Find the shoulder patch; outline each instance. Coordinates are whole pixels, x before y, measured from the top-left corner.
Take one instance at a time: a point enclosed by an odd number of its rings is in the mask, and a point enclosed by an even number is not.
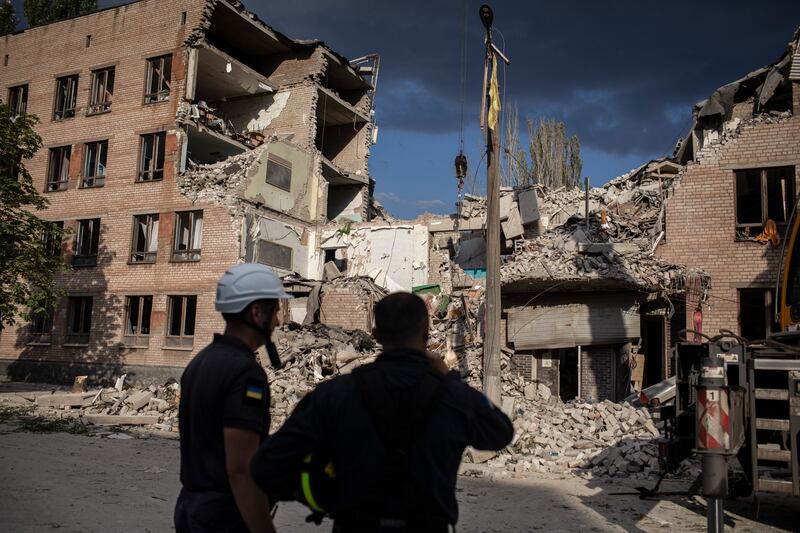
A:
[[[254,379],[248,379],[245,383],[245,387],[243,393],[243,403],[251,405],[261,405],[265,400],[267,395],[265,385],[264,383]]]

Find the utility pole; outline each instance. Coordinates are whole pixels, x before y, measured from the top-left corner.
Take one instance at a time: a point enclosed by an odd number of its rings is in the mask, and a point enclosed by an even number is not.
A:
[[[494,404],[501,405],[500,352],[500,324],[501,302],[500,257],[499,177],[499,143],[494,139],[500,135],[494,132],[487,119],[486,124],[487,178],[486,253],[487,269],[485,310],[486,332],[484,340],[484,393]],[[484,91],[482,109],[492,109],[491,83],[486,84],[490,66],[494,68],[495,52],[502,57],[504,61],[509,62],[492,43],[491,29],[493,18],[493,13],[490,7],[484,3],[480,9],[481,20],[486,30],[486,54],[484,76]],[[482,110],[481,125],[484,118]]]

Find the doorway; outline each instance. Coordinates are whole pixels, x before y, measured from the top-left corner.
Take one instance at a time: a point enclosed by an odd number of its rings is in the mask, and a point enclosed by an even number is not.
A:
[[[644,316],[642,322],[642,346],[645,364],[642,387],[644,388],[660,382],[664,379],[665,375],[664,371],[665,337],[665,325],[664,318],[660,316]]]
[[[570,348],[554,350],[558,354],[559,364],[559,395],[562,401],[566,402],[575,399],[578,395],[579,391],[578,382],[578,347]]]

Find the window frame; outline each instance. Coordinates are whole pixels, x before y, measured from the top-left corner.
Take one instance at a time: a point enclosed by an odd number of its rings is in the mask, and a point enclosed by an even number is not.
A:
[[[93,296],[89,295],[74,295],[68,297],[67,316],[66,332],[65,334],[64,345],[84,346],[88,345],[91,332],[91,328],[93,305]],[[79,306],[80,317],[78,321],[80,322],[79,331],[73,330],[75,319],[76,305]]]
[[[170,99],[172,76],[172,59],[173,54],[169,53],[158,56],[151,57],[146,59],[146,66],[145,83],[143,99],[143,105],[149,105],[167,101]],[[169,76],[163,76],[165,62],[168,60],[169,66]],[[158,78],[156,82],[159,88],[154,92],[150,92],[154,81],[154,75]]]
[[[792,169],[792,173],[787,173],[786,180],[791,186],[791,190],[787,191],[789,198],[784,200],[787,213],[784,221],[775,221],[778,228],[785,227],[788,223],[797,198],[796,173],[796,167],[791,164],[771,167],[736,168],[733,173],[734,197],[734,227],[736,234],[736,240],[749,241],[764,229],[766,222],[769,218],[768,172],[772,170],[785,169]],[[739,223],[739,174],[748,172],[759,172],[759,186],[761,219],[761,223]],[[741,236],[740,232],[746,234]]]
[[[84,144],[83,170],[79,188],[97,188],[105,186],[108,151],[108,140],[91,141]],[[103,170],[102,174],[95,173],[100,169],[100,156],[95,155],[95,167],[91,175],[88,168],[90,159],[89,154],[91,147],[96,147],[100,148],[100,154],[103,160],[102,164]]]
[[[168,295],[167,300],[167,316],[164,347],[170,349],[191,349],[194,342],[194,336],[196,331],[197,311],[197,295]],[[181,321],[179,329],[180,333],[176,335],[171,334],[175,309],[175,303],[180,298],[181,306]],[[187,324],[186,320],[188,304],[191,298],[194,302],[194,314],[192,326],[192,335],[185,334]]]
[[[194,242],[195,230],[198,218],[197,215],[200,215],[199,219],[203,221],[203,210],[192,210],[190,211],[180,211],[175,213],[174,226],[174,230],[172,242],[171,259],[172,262],[191,262],[200,261],[202,253],[202,234],[204,226],[200,228],[200,246],[192,246],[198,244]],[[179,235],[182,227],[180,223],[182,214],[190,217],[188,248],[184,249],[178,249]]]
[[[166,131],[141,134],[140,136],[138,166],[136,182],[141,183],[156,181],[163,181],[164,168],[166,164],[166,154],[165,150],[166,140]],[[159,151],[161,152],[161,168],[153,168],[152,164],[150,169],[144,171],[145,165],[145,143],[148,138],[152,138],[152,147],[149,160],[158,163]]]
[[[38,315],[31,320],[30,325],[30,329],[28,345],[51,345],[53,339],[54,321],[55,309],[50,309],[42,315]]]
[[[29,88],[29,83],[8,87],[8,103],[12,110],[12,116],[15,117],[27,113],[27,108]],[[15,95],[18,90],[20,94],[15,96]],[[22,108],[20,111],[20,102]]]
[[[69,169],[70,169],[72,145],[49,147],[48,156],[47,180],[45,187],[45,192],[56,192],[68,190],[69,184]],[[54,165],[54,157],[58,152],[59,156],[58,165]],[[56,166],[59,170],[59,176],[54,176]],[[55,181],[54,177],[60,178]],[[65,171],[65,175],[60,174]],[[66,161],[66,167],[64,166]]]
[[[99,241],[101,229],[101,218],[93,218],[91,219],[83,219],[77,220],[77,229],[73,246],[72,265],[75,267],[87,267],[96,266],[99,247]],[[81,248],[83,248],[83,243],[86,238],[86,231],[84,228],[84,223],[90,230],[89,254],[78,253]]]
[[[290,247],[267,239],[258,239],[255,252],[256,258],[256,262],[278,269],[288,271],[292,271],[294,266],[294,258],[293,254],[294,250]],[[266,262],[261,260],[261,249],[260,247],[262,242],[270,244],[280,248],[283,248],[289,251],[289,255],[290,263],[288,268],[284,266]]]
[[[141,348],[145,348],[149,347],[149,342],[152,331],[152,321],[153,299],[153,295],[128,295],[125,301],[125,316],[122,334],[122,342],[126,347]],[[134,299],[137,299],[138,306],[136,322],[137,333],[129,331],[131,309]],[[145,305],[149,300],[149,315],[147,319],[148,329],[147,333],[142,333],[142,327],[144,315]]]
[[[106,113],[110,112],[112,106],[115,81],[115,66],[109,66],[92,71],[91,84],[89,98],[89,104],[87,108],[86,115],[88,116]]]
[[[76,117],[75,116],[77,105],[77,98],[80,74],[69,74],[71,75],[60,76],[56,78],[56,87],[52,119],[54,121],[61,121]],[[62,82],[66,82],[64,98],[64,107],[59,110],[59,103],[61,99],[61,86]],[[71,108],[66,107],[66,102],[71,99]]]
[[[160,221],[160,213],[143,214],[133,215],[133,222],[131,242],[129,258],[129,264],[152,264],[156,262],[158,250],[158,229],[156,229],[156,251],[151,251],[147,250],[145,245],[145,251],[137,251],[136,248],[138,232],[138,227],[137,223],[139,219],[146,217],[147,220],[146,225],[147,228],[145,238],[145,244],[150,243],[152,239],[152,233],[154,230],[154,221],[157,228]],[[135,256],[142,256],[142,259],[136,259]]]
[[[45,249],[45,253],[52,257],[61,257],[63,252],[62,248],[63,244],[63,239],[56,239],[53,231],[46,230],[42,236],[43,245]],[[64,227],[64,221],[48,221],[53,225],[63,231]]]
[[[265,171],[265,183],[280,190],[291,193],[292,163],[289,161],[269,153],[267,160],[267,165]],[[276,183],[269,181],[269,174],[270,164],[274,164],[284,168],[284,169],[288,170],[289,176],[289,183],[287,187],[284,187]]]

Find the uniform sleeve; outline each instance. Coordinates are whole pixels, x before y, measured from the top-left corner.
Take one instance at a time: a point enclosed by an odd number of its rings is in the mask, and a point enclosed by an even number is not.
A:
[[[514,428],[510,419],[483,394],[463,383],[460,383],[468,406],[469,412],[470,427],[468,433],[469,440],[468,444],[479,450],[500,450],[509,444],[513,437]]]
[[[251,476],[266,493],[279,499],[291,499],[291,493],[299,479],[299,471],[306,455],[316,449],[324,439],[326,412],[325,390],[327,384],[323,384],[302,399],[280,429],[263,442],[251,464]]]
[[[224,399],[223,418],[223,427],[248,430],[265,435],[269,428],[269,410],[270,400],[267,379],[263,371],[256,365],[241,371],[233,381]]]

